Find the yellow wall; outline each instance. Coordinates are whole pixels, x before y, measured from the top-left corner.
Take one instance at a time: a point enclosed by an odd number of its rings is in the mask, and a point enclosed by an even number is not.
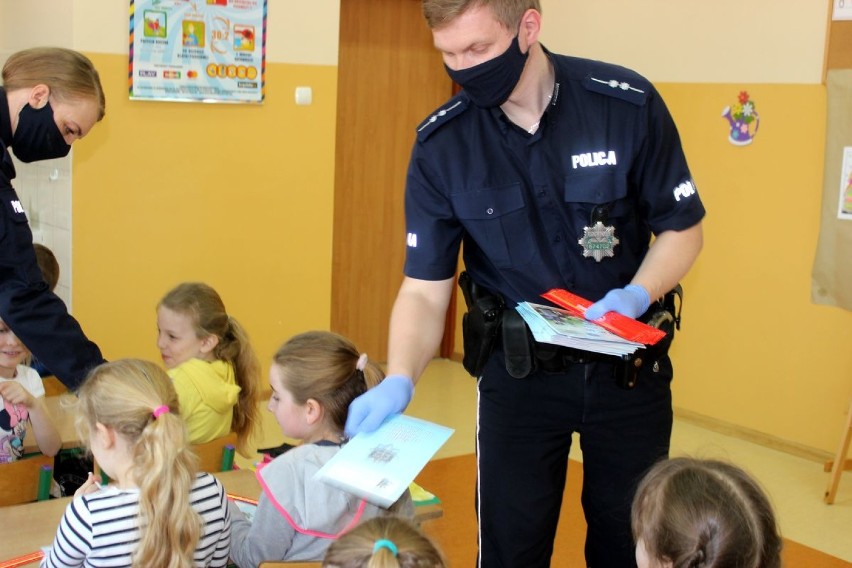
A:
[[[819,85],[715,84],[709,85],[659,84],[660,89],[677,122],[697,185],[708,212],[705,222],[705,249],[686,280],[682,332],[673,349],[676,370],[674,405],[814,448],[834,452],[851,392],[852,361],[849,356],[847,335],[852,325],[852,313],[810,302],[811,270],[819,228],[825,125],[825,89]],[[721,118],[722,107],[733,103],[739,90],[748,90],[760,115],[761,125],[753,145],[738,148],[726,141],[727,122]]]
[[[157,359],[155,305],[168,289],[182,280],[204,280],[219,290],[230,313],[245,325],[262,360],[266,362],[282,340],[308,328],[327,328],[330,320],[330,295],[339,0],[314,0],[310,3],[270,2],[268,16],[266,99],[261,105],[216,105],[128,101],[127,58],[129,0],[41,0],[37,2],[0,1],[0,54],[36,45],[59,45],[81,50],[92,58],[100,72],[107,99],[107,117],[73,150],[73,310],[88,335],[98,342],[107,358],[133,356]],[[294,87],[312,86],[313,105],[295,106]]]
[[[270,64],[267,68],[267,100],[261,105],[215,105],[129,101],[126,89],[127,58],[117,55],[89,54],[103,75],[108,103],[107,119],[74,149],[74,309],[87,333],[97,340],[108,358],[131,356],[156,357],[154,309],[159,298],[173,285],[187,279],[206,281],[220,292],[230,313],[248,328],[261,359],[268,360],[279,343],[298,331],[329,326],[336,75],[335,67]],[[314,85],[314,105],[295,107],[291,97],[296,84]]]

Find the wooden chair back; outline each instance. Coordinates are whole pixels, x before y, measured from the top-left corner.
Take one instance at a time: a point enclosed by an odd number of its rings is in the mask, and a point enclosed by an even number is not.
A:
[[[18,505],[48,498],[53,475],[53,469],[54,457],[38,454],[31,457],[26,457],[10,463],[0,464],[0,506]]]
[[[199,470],[211,473],[233,469],[233,462],[237,439],[236,433],[232,432],[226,436],[201,444],[195,444],[191,447],[199,459]]]
[[[42,379],[45,392],[45,396],[57,396],[69,392],[68,388],[54,376],[46,376]]]

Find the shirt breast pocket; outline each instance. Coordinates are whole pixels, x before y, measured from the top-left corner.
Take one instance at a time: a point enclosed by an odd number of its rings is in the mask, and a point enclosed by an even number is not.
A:
[[[500,268],[516,267],[529,261],[535,250],[532,242],[530,222],[521,184],[514,183],[507,185],[464,192],[451,195],[451,200],[456,214],[470,236],[476,243],[491,263]]]
[[[563,193],[566,206],[571,213],[572,221],[577,224],[573,231],[582,237],[584,227],[593,225],[593,219],[602,221],[604,225],[615,227],[615,236],[621,241],[619,246],[632,248],[646,246],[649,235],[645,234],[637,221],[640,216],[639,206],[631,199],[628,181],[624,174],[615,170],[594,170],[590,171],[583,171],[565,177]],[[618,255],[618,246],[615,253]]]

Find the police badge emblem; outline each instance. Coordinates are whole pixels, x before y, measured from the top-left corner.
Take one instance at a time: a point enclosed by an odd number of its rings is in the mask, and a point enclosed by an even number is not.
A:
[[[583,247],[583,257],[593,257],[596,262],[600,262],[604,257],[614,257],[614,247],[619,244],[619,240],[615,235],[615,227],[605,225],[599,219],[592,227],[586,226],[582,237],[578,240],[578,244]]]

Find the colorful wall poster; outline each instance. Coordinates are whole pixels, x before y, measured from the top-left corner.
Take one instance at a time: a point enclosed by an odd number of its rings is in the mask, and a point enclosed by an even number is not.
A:
[[[130,99],[202,102],[261,103],[265,94],[265,57],[267,0],[130,0],[129,89]]]

